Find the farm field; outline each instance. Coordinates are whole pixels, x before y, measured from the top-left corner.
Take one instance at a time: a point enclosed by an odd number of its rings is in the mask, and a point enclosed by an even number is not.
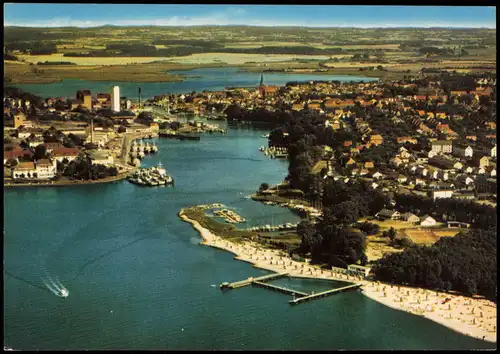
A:
[[[485,70],[496,71],[496,30],[478,29],[471,30],[451,29],[385,29],[224,26],[148,27],[38,28],[12,27],[8,26],[4,28],[5,49],[21,61],[35,65],[27,71],[23,66],[4,62],[4,81],[14,83],[38,83],[59,81],[64,78],[74,78],[77,72],[80,79],[93,80],[132,80],[138,82],[153,80],[157,82],[177,80],[175,76],[157,72],[155,76],[150,65],[188,65],[192,67],[217,66],[239,66],[248,71],[261,71],[263,66],[271,70],[285,70],[291,73],[299,69],[334,75],[352,75],[393,79],[399,79],[406,75],[418,75],[422,67],[446,70],[468,71]],[[36,64],[48,62],[72,62],[76,66],[55,69],[51,66]],[[440,53],[437,57],[430,58],[426,55],[425,48],[432,48]],[[380,65],[384,71],[370,70]],[[246,52],[230,53],[231,50]]]

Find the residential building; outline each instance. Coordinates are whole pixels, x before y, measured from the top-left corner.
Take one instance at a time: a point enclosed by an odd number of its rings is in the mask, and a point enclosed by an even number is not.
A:
[[[370,136],[369,144],[375,145],[377,146],[383,143],[383,137],[379,134],[375,134]]]
[[[13,127],[16,129],[25,124],[26,118],[25,114],[21,112],[16,112],[18,113],[14,114]]]
[[[395,210],[383,209],[376,214],[375,213],[375,217],[380,220],[390,219],[393,220],[399,220],[400,218],[400,213],[397,211]]]
[[[433,190],[432,193],[432,197],[434,201],[437,199],[447,198],[451,198],[453,196],[454,192],[453,190],[449,189],[444,189],[440,190]]]
[[[452,153],[453,148],[452,141],[450,140],[437,140],[432,142],[431,143],[431,150],[436,152],[437,153]]]
[[[420,222],[420,218],[416,215],[412,213],[409,212],[401,214],[401,220],[402,220],[406,221],[410,223],[414,223],[415,224]]]
[[[456,145],[453,149],[453,154],[456,156],[467,158],[468,157],[472,157],[473,155],[474,150],[473,149],[470,145]]]
[[[429,227],[434,226],[437,224],[436,220],[432,217],[428,215],[424,215],[421,219],[420,226],[425,227]]]

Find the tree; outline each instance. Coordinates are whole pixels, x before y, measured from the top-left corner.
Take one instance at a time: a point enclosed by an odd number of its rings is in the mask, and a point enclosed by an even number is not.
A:
[[[307,221],[301,221],[297,226],[297,233],[301,238],[301,243],[298,249],[303,253],[307,253],[311,251],[314,243],[314,234],[316,230],[314,226],[311,222]]]
[[[46,148],[43,144],[39,144],[41,145],[36,146],[34,156],[36,160],[43,159],[47,157],[47,153]]]
[[[386,231],[386,236],[392,241],[390,242],[394,242],[395,238],[396,238],[397,234],[396,230],[392,227],[391,226],[387,232]]]
[[[265,190],[269,189],[269,184],[267,183],[262,183],[259,188],[259,193],[263,192]]]
[[[377,234],[380,230],[380,226],[376,224],[365,221],[365,222],[360,225],[359,229],[368,235],[372,235]]]

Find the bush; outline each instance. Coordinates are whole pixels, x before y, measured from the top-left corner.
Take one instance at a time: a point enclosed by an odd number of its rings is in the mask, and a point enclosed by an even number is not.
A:
[[[366,221],[365,222],[360,225],[359,224],[359,229],[366,234],[369,235],[377,234],[380,230],[380,226],[376,224],[370,223]]]

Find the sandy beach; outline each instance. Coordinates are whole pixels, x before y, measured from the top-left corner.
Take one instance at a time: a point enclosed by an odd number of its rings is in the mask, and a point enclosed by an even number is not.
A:
[[[256,243],[250,241],[238,244],[221,238],[202,226],[197,221],[189,219],[182,210],[178,213],[181,219],[192,224],[202,237],[201,244],[225,250],[235,254],[235,259],[251,263],[254,267],[275,272],[288,272],[291,276],[296,277],[341,281],[355,283],[362,283],[363,294],[376,301],[390,307],[427,318],[462,334],[491,342],[496,342],[496,304],[486,299],[472,298],[433,291],[368,281],[357,277],[335,273],[303,262],[293,261],[286,252],[267,249]]]

